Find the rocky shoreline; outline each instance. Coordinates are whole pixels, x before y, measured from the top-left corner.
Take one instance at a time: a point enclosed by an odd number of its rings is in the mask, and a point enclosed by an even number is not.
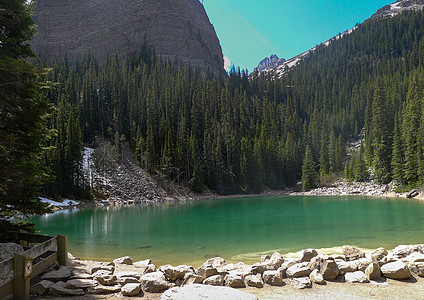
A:
[[[378,184],[373,181],[363,182],[350,182],[344,179],[341,179],[330,186],[320,187],[305,192],[298,189],[289,189],[277,191],[269,190],[259,194],[219,195],[210,191],[205,192],[201,194],[187,193],[185,195],[173,196],[156,196],[150,199],[146,198],[142,198],[130,199],[127,197],[120,199],[116,197],[110,197],[109,199],[80,201],[76,204],[71,201],[69,205],[52,205],[54,211],[63,209],[87,207],[96,207],[126,205],[130,205],[136,203],[153,203],[176,202],[182,202],[206,199],[235,198],[254,197],[294,196],[350,196],[384,197],[397,198],[413,198],[419,200],[424,200],[424,193],[417,190],[401,193],[396,192],[393,184],[382,185]]]
[[[168,265],[156,266],[149,260],[134,262],[128,256],[119,258],[107,263],[81,260],[74,257],[69,258],[69,267],[55,266],[37,278],[36,282],[31,288],[31,294],[38,298],[67,296],[108,295],[115,297],[143,297],[147,299],[187,299],[187,295],[196,295],[195,299],[203,299],[217,297],[221,299],[267,299],[261,293],[262,289],[272,289],[276,291],[301,290],[306,289],[311,291],[323,285],[335,283],[363,284],[362,286],[380,287],[384,288],[398,283],[411,284],[415,282],[422,288],[422,282],[420,277],[424,277],[424,245],[401,245],[390,251],[380,248],[366,253],[359,249],[351,246],[343,246],[343,255],[323,255],[312,249],[304,249],[299,258],[287,258],[276,252],[271,255],[263,255],[260,262],[250,265],[240,262],[236,264],[229,264],[221,257],[210,258],[198,268],[186,265],[174,266]]]

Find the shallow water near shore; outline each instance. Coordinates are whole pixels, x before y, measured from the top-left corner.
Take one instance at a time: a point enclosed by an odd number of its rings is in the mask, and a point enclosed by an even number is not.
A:
[[[75,256],[85,259],[108,261],[118,257],[129,255],[134,261],[149,258],[157,265],[168,264],[186,264],[198,266],[210,257],[221,256],[229,262],[238,262],[253,263],[259,261],[261,255],[278,251],[283,254],[292,253],[307,248],[324,249],[323,253],[339,252],[342,245],[353,245],[366,249],[374,249],[380,247],[391,249],[400,244],[413,244],[424,243],[424,202],[415,200],[364,197],[358,196],[287,196],[283,197],[264,197],[189,201],[184,203],[146,204],[136,204],[128,206],[76,209],[60,211],[55,213],[31,218],[40,233],[54,235],[60,233],[68,236],[69,251]]]

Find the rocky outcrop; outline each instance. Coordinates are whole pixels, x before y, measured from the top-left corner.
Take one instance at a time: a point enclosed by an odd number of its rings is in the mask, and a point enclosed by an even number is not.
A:
[[[129,53],[140,50],[144,43],[155,48],[155,52],[160,56],[205,70],[209,68],[216,74],[225,74],[222,50],[213,26],[210,22],[203,6],[198,0],[182,0],[178,1],[170,0],[123,0],[119,1],[109,0],[38,0],[34,18],[37,25],[37,33],[33,40],[33,49],[43,59],[51,60],[55,57],[61,59],[67,55],[68,59],[72,61],[83,58],[89,54],[93,55],[103,64],[106,60],[108,54],[117,54],[122,62]]]
[[[424,7],[424,1],[422,0],[400,0],[393,3],[394,4],[387,5],[380,9],[370,18],[371,20],[383,18],[392,17],[406,10],[422,10]]]
[[[286,60],[283,58],[280,59],[277,55],[274,54],[269,57],[264,58],[258,65],[255,69],[255,71],[258,71],[259,73],[263,71],[270,70],[277,66],[278,66],[285,62]]]

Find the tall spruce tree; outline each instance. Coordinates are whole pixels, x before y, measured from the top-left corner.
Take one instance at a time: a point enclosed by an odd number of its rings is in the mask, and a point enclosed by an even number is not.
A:
[[[302,180],[303,188],[305,191],[315,187],[317,174],[315,169],[315,165],[316,165],[313,158],[312,152],[309,146],[308,145],[305,152],[305,156],[303,161],[302,170]]]
[[[39,199],[39,188],[48,178],[48,170],[38,164],[39,159],[45,150],[42,146],[51,133],[46,127],[46,118],[50,108],[48,102],[40,95],[40,91],[44,86],[38,82],[39,72],[26,59],[34,56],[30,49],[29,42],[35,31],[35,26],[32,18],[33,6],[24,0],[1,0],[0,5],[0,167],[0,233],[4,234],[12,227],[11,218],[20,214],[44,213],[48,211],[47,207]]]

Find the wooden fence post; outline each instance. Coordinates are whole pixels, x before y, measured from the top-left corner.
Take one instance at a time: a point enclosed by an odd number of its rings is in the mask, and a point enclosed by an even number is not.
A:
[[[14,253],[14,267],[13,290],[13,298],[16,299],[20,299],[27,300],[29,299],[30,285],[30,279],[24,277],[26,256],[20,254]]]
[[[66,236],[59,234],[57,236],[57,257],[59,264],[63,266],[67,266],[68,264],[68,241],[67,236]]]

